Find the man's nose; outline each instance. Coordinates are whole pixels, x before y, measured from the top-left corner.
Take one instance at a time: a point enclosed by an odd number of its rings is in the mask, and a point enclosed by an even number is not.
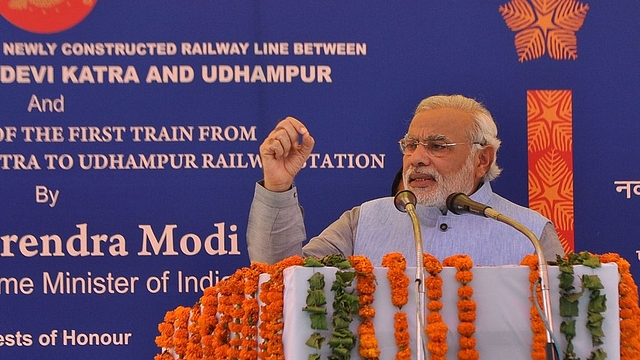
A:
[[[410,161],[414,166],[427,165],[431,163],[431,156],[424,145],[420,144],[419,144],[416,149],[410,156]]]

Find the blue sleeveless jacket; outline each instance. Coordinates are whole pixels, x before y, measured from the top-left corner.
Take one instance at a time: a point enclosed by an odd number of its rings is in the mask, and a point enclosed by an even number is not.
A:
[[[477,215],[469,214],[456,215],[450,212],[443,214],[439,209],[417,205],[416,212],[420,222],[424,252],[433,255],[441,261],[448,256],[459,254],[467,254],[473,259],[474,265],[487,266],[518,264],[526,254],[534,254],[534,248],[529,239],[519,231],[504,223]],[[416,257],[413,229],[409,215],[396,209],[392,197],[387,197],[366,202],[361,206],[354,246],[354,254],[367,256],[375,266],[380,266],[384,255],[391,252],[400,252],[406,257],[408,266],[415,267]],[[492,192],[491,185],[487,182],[469,198],[488,206],[522,224],[540,238],[544,227],[550,221],[535,211],[509,201]]]

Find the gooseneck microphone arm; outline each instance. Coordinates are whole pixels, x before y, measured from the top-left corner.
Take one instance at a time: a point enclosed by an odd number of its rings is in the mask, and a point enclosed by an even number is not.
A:
[[[534,247],[538,260],[538,265],[544,314],[548,324],[547,335],[546,358],[549,360],[559,360],[559,355],[554,345],[551,332],[554,328],[551,307],[548,270],[546,259],[540,242],[533,232],[518,222],[506,216],[486,205],[473,201],[466,195],[462,193],[453,193],[447,197],[446,203],[448,210],[456,214],[468,213],[494,219],[504,223],[514,228],[523,234],[530,240]]]
[[[415,292],[416,305],[417,309],[416,314],[416,360],[427,359],[426,341],[423,332],[425,328],[424,323],[425,296],[424,275],[424,265],[423,260],[424,254],[420,224],[415,209],[417,201],[415,194],[408,190],[404,190],[397,193],[394,198],[394,204],[397,209],[402,212],[406,212],[410,216],[413,228],[416,257]]]

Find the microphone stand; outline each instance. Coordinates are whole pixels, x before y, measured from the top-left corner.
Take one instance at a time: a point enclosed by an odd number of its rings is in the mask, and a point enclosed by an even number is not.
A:
[[[559,356],[554,345],[551,333],[553,329],[553,318],[551,312],[551,306],[548,271],[547,264],[540,241],[537,238],[529,229],[512,219],[496,211],[489,207],[483,210],[485,216],[507,224],[519,231],[529,239],[533,245],[538,259],[538,265],[544,314],[548,324],[549,328],[546,333],[547,337],[546,352],[546,360],[560,360]]]
[[[417,308],[416,315],[416,360],[428,359],[428,354],[426,348],[425,337],[423,333],[424,329],[425,290],[424,283],[424,258],[421,230],[418,218],[415,209],[416,199],[415,194],[408,190],[404,190],[395,195],[394,201],[396,208],[401,211],[406,213],[410,216],[413,228],[416,256],[415,291],[415,299]]]

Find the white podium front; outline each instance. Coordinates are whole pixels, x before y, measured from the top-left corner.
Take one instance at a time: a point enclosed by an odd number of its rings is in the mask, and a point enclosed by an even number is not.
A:
[[[474,290],[473,299],[477,305],[476,334],[477,348],[481,359],[493,359],[530,360],[531,356],[532,333],[530,319],[531,303],[529,299],[530,295],[529,268],[524,266],[502,266],[498,267],[476,267],[472,269],[474,277],[470,284]],[[305,341],[315,331],[310,328],[309,315],[301,309],[305,307],[309,277],[315,272],[322,272],[325,276],[329,328],[332,309],[333,294],[330,290],[337,269],[328,267],[313,268],[307,267],[291,267],[284,270],[284,325],[283,340],[286,359],[304,359],[318,351],[305,345]],[[607,299],[603,325],[604,343],[601,347],[607,354],[608,359],[620,359],[620,328],[618,287],[619,277],[617,266],[611,263],[596,269],[583,266],[574,266],[576,281],[574,285],[579,290],[579,277],[584,274],[599,276],[605,287],[601,292]],[[396,351],[393,317],[397,309],[392,305],[390,289],[385,268],[374,269],[377,280],[374,305],[376,312],[374,323],[380,351],[380,359],[394,359]],[[460,284],[455,280],[456,268],[445,267],[440,275],[443,279],[442,316],[449,329],[447,335],[448,348],[447,359],[457,359],[459,335],[456,330],[458,325],[457,290]],[[577,356],[586,360],[592,350],[591,336],[585,326],[590,292],[586,290],[579,302],[580,315],[576,320],[577,335],[573,342]],[[558,267],[549,266],[549,274],[555,336],[562,352],[567,343],[559,330],[562,319],[559,315]],[[415,305],[413,281],[416,269],[407,269],[406,273],[412,282],[409,288],[409,302],[403,309],[408,315],[412,354],[415,354]],[[325,358],[332,352],[326,343],[319,352]],[[355,333],[360,322],[357,314],[350,328]],[[360,359],[356,346],[352,351],[352,359]],[[328,339],[331,335],[330,329],[322,334]]]

